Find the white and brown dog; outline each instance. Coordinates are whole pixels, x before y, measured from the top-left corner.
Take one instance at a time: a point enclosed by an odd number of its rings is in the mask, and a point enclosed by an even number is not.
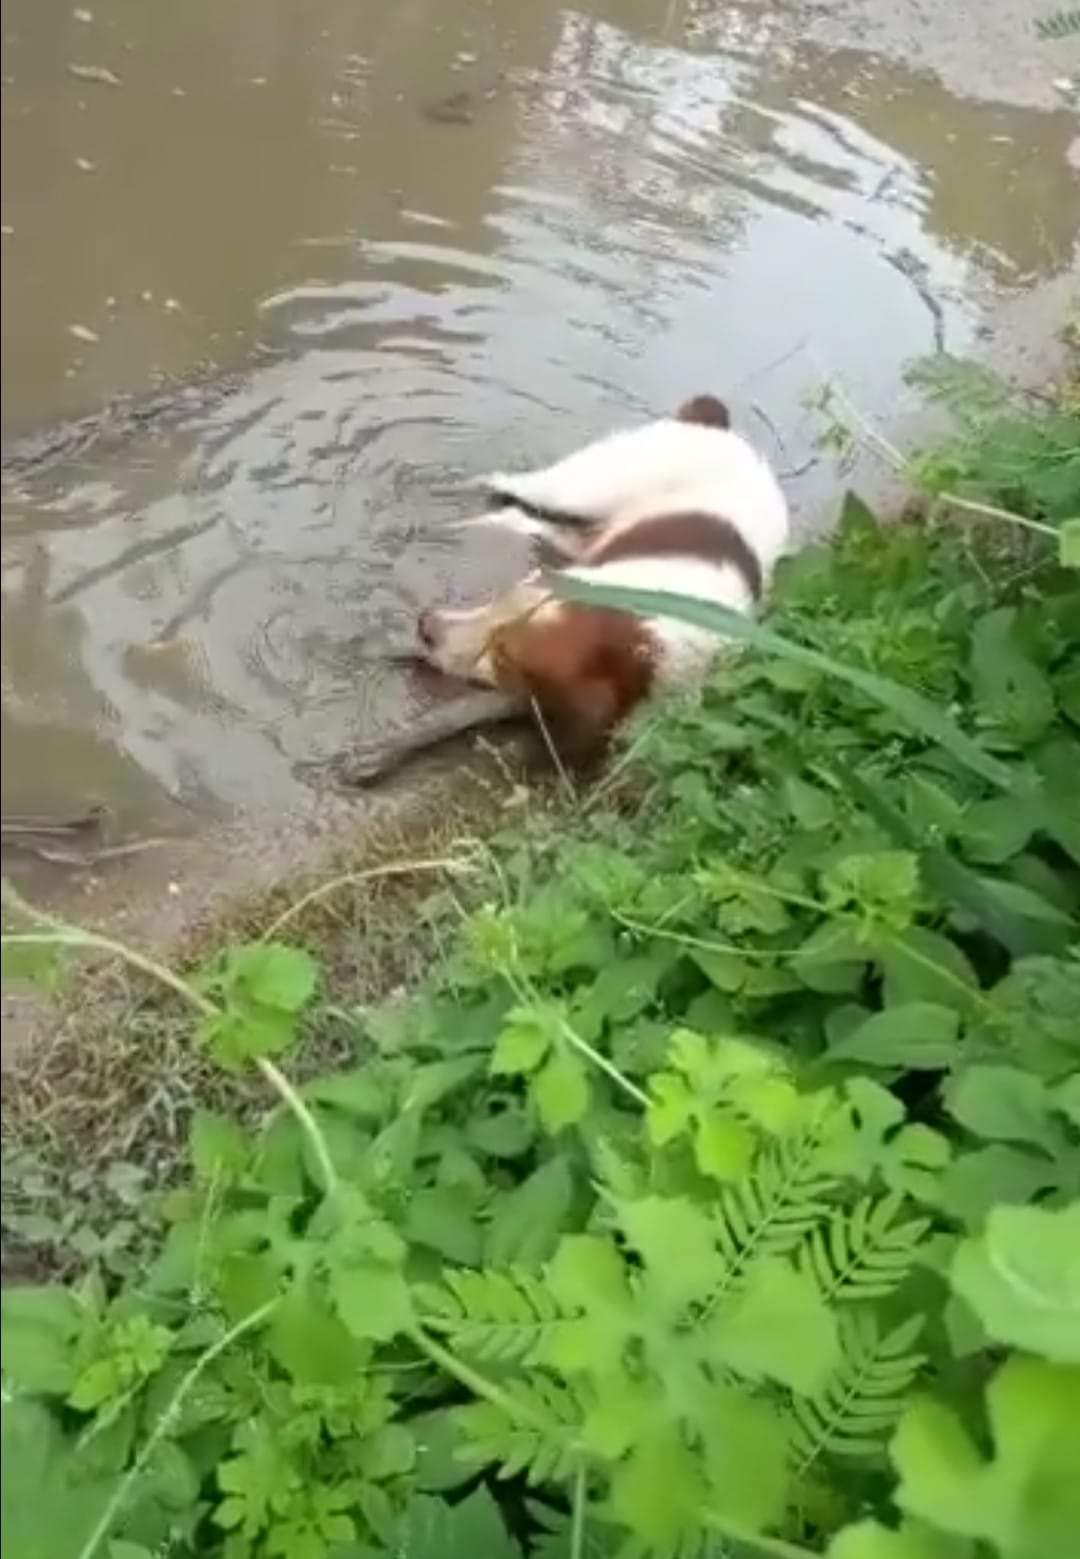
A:
[[[544,470],[518,475],[497,473],[485,481],[490,507],[477,521],[527,534],[577,580],[695,596],[747,614],[753,611],[789,538],[789,510],[776,478],[764,459],[730,427],[727,409],[712,396],[689,400],[674,416],[599,440]],[[613,729],[643,702],[671,691],[688,691],[703,680],[718,649],[716,635],[669,617],[644,617],[557,598],[539,567],[509,590],[467,611],[430,609],[420,614],[418,658],[474,690],[436,709],[390,745],[347,766],[348,779],[370,779],[419,749],[459,731],[538,710],[562,759],[573,764],[602,754]]]

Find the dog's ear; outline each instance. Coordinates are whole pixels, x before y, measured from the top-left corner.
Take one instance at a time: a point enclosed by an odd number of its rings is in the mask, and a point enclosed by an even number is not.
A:
[[[685,402],[676,413],[676,420],[689,423],[725,430],[730,428],[730,415],[725,404],[715,397],[707,394],[693,397]]]
[[[594,623],[595,615],[575,613],[562,607],[555,614],[526,617],[495,631],[489,646],[497,687],[535,702],[559,755],[572,764],[586,764],[602,755],[623,708],[622,688],[580,626]]]

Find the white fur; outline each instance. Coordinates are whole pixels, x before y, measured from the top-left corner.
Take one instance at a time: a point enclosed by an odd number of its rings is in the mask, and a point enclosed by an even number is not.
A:
[[[691,558],[664,557],[620,559],[590,567],[569,569],[568,575],[583,582],[670,593],[710,601],[743,614],[751,614],[755,602],[742,574],[734,567]],[[657,616],[643,620],[657,645],[654,686],[657,692],[685,690],[703,679],[717,653],[718,641],[714,632],[669,617]]]
[[[587,521],[623,523],[665,512],[700,510],[720,516],[736,527],[759,558],[765,578],[786,546],[790,529],[786,501],[769,466],[741,436],[731,431],[667,418],[635,430],[617,432],[574,453],[542,471],[515,475],[499,472],[488,479],[487,486],[531,505]],[[520,511],[512,511],[511,528],[522,530]]]

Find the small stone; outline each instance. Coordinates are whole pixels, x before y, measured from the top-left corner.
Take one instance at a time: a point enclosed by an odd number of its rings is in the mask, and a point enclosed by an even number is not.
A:
[[[70,335],[83,342],[90,344],[97,344],[100,338],[97,333],[88,327],[82,324],[75,323],[68,326]]]

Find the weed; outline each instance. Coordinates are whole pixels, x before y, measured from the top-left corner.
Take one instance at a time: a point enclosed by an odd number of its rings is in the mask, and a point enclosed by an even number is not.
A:
[[[770,621],[760,629],[669,598],[667,606],[748,641],[719,666],[705,694],[631,733],[635,787],[607,786],[567,821],[550,815],[496,833],[430,913],[441,955],[406,994],[376,1002],[303,946],[302,918],[279,917],[259,939],[229,942],[187,975],[115,948],[173,1003],[144,1009],[191,1033],[209,1071],[267,1084],[263,1116],[199,1107],[189,1122],[187,1175],[153,1206],[133,1187],[153,1252],[120,1276],[10,1290],[4,1299],[4,1537],[14,1558],[372,1559],[376,1556],[774,1555],[774,1559],[1040,1559],[1069,1552],[1080,1524],[1080,1305],[1074,1267],[1080,1236],[1080,811],[1080,590],[1049,539],[1034,531],[1021,570],[973,537],[929,524],[884,527],[849,499],[836,538],[784,564]],[[51,959],[57,947],[100,956],[102,941],[15,904],[4,958]],[[300,1071],[304,1033],[329,1020],[352,1047],[350,1059],[314,1076]]]

